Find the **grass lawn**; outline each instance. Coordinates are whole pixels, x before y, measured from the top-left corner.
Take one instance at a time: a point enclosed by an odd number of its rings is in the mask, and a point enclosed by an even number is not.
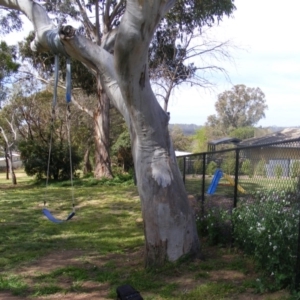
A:
[[[246,194],[256,191],[261,191],[267,189],[293,190],[295,189],[298,180],[291,178],[273,178],[275,177],[267,178],[258,176],[251,178],[247,176],[241,176],[239,179],[239,184],[246,192]],[[202,178],[190,175],[186,177],[186,181],[185,183],[187,191],[191,194],[196,195],[201,195],[202,187]],[[222,177],[219,183],[214,194],[217,195],[232,196],[233,198],[234,192],[234,186],[231,185]],[[206,176],[205,181],[205,191],[206,193],[212,181],[213,177],[211,176]],[[233,180],[234,180],[234,176],[231,176]]]
[[[74,193],[76,208],[76,216],[71,220],[61,224],[52,223],[42,215],[43,201],[47,201],[47,208],[58,218],[65,218],[72,210],[72,191],[69,183],[65,182],[52,184],[46,189],[44,185],[38,185],[21,171],[17,172],[18,185],[14,186],[5,179],[5,173],[0,174],[0,299],[90,299],[116,299],[115,290],[117,286],[128,283],[140,291],[144,299],[196,299],[206,300],[223,299],[289,299],[288,293],[284,291],[271,294],[255,294],[257,274],[252,261],[237,251],[229,248],[209,247],[203,240],[203,253],[207,260],[183,261],[157,269],[144,269],[143,260],[143,250],[144,240],[142,224],[136,220],[141,217],[139,198],[134,184],[110,182],[102,184],[93,179],[83,179],[75,181]]]

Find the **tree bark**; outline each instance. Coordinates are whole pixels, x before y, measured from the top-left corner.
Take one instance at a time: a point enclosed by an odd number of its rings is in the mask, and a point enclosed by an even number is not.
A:
[[[12,184],[16,185],[17,183],[17,181],[15,173],[13,169],[13,162],[12,155],[12,151],[7,152],[6,156],[7,158],[9,168],[9,172],[11,176]]]
[[[5,156],[6,168],[6,180],[9,180],[9,164],[7,156],[7,148],[5,147],[4,149],[5,153],[4,151]]]
[[[142,5],[136,1],[128,1],[126,11],[123,17],[116,40],[115,51],[115,64],[118,81],[129,115],[133,156],[137,178],[137,185],[142,204],[142,210],[146,243],[145,260],[146,266],[161,265],[167,260],[174,261],[187,254],[194,255],[199,254],[200,246],[193,214],[188,203],[185,188],[177,164],[168,129],[169,116],[158,103],[151,88],[148,73],[147,50],[155,29],[165,8],[163,1],[144,1]]]
[[[198,238],[194,216],[188,203],[186,191],[178,168],[168,129],[169,116],[159,105],[151,88],[148,73],[148,47],[157,26],[161,19],[174,3],[175,0],[147,0],[143,1],[127,0],[126,9],[121,21],[116,38],[113,55],[86,38],[77,34],[69,27],[62,28],[59,33],[60,39],[54,43],[52,38],[57,32],[48,23],[48,15],[43,16],[41,9],[34,9],[39,5],[29,0],[0,0],[0,5],[21,10],[31,18],[37,31],[37,39],[34,45],[34,49],[47,49],[53,51],[59,50],[62,42],[66,52],[100,74],[101,84],[109,98],[124,117],[130,131],[133,157],[137,179],[137,186],[141,200],[144,223],[145,241],[145,266],[161,265],[166,261],[175,261],[185,255],[200,255],[200,243]],[[47,19],[43,31],[43,18]]]
[[[93,114],[94,130],[95,152],[95,167],[94,174],[95,178],[100,179],[104,177],[112,178],[111,164],[109,152],[109,100],[107,96],[101,87],[100,80],[98,80],[97,87],[98,100],[98,104],[96,109]]]
[[[92,166],[90,160],[90,149],[89,146],[85,152],[84,157],[84,161],[83,174],[85,175],[92,172]]]

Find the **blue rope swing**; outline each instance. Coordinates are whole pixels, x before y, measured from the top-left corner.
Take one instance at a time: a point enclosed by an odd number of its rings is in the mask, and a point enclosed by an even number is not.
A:
[[[62,220],[54,217],[48,209],[43,208],[42,212],[50,221],[57,224],[65,222],[71,220],[75,215],[75,207],[74,200],[73,185],[72,162],[71,143],[69,123],[70,117],[70,107],[69,105],[71,101],[71,68],[70,59],[71,58],[67,57],[66,78],[66,91],[67,113],[67,125],[68,137],[70,165],[70,172],[72,191],[72,201],[73,211],[69,214],[67,218]],[[50,142],[48,161],[47,173],[46,188],[48,187],[49,175],[50,163],[52,144],[52,137],[53,125],[55,114],[55,109],[57,101],[57,88],[58,84],[59,66],[59,59],[58,55],[55,55],[55,69],[54,86],[54,90],[52,108],[52,120]],[[46,200],[44,200],[44,207],[46,204]]]

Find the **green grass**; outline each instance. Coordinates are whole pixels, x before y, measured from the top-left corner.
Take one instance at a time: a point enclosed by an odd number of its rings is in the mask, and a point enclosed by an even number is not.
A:
[[[294,190],[297,182],[297,180],[292,178],[267,178],[259,176],[253,178],[249,178],[246,176],[242,176],[239,179],[239,184],[247,193],[251,193],[255,191],[260,191],[270,189],[290,190]],[[185,184],[187,190],[189,194],[197,195],[201,195],[202,189],[202,180],[203,179],[191,176],[187,176]],[[220,181],[214,194],[217,195],[222,195],[229,196],[233,197],[234,193],[234,187],[230,185],[223,177]],[[206,193],[212,181],[212,176],[206,176],[205,181],[205,191]],[[239,191],[238,194],[243,195]]]
[[[228,299],[255,284],[252,262],[248,259],[227,249],[213,248],[203,245],[203,251],[207,258],[205,261],[197,260],[193,261],[185,260],[175,263],[167,263],[164,267],[156,269],[145,269],[143,259],[144,239],[142,226],[135,221],[141,217],[140,201],[135,186],[129,181],[125,181],[121,178],[111,182],[105,181],[95,181],[92,177],[75,181],[74,193],[76,208],[76,215],[72,220],[61,224],[55,224],[47,220],[42,214],[43,202],[47,201],[48,209],[58,218],[65,218],[72,209],[72,190],[68,182],[51,183],[46,190],[44,183],[38,183],[18,170],[17,175],[18,182],[17,186],[12,186],[11,182],[6,180],[4,172],[0,174],[0,293],[10,293],[23,298],[30,297],[37,299],[54,296],[63,299],[64,294],[96,293],[101,290],[106,296],[98,299],[116,299],[116,286],[127,283],[132,285],[141,292],[145,300],[159,299]],[[230,271],[239,272],[245,275],[245,283],[243,288],[243,280],[236,281],[225,278],[214,279],[214,273]]]

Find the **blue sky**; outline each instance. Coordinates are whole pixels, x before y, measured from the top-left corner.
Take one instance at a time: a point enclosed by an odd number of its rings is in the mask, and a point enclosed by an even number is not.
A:
[[[232,51],[234,63],[226,63],[222,65],[227,69],[232,83],[228,82],[224,77],[220,76],[215,77],[217,85],[212,93],[207,91],[190,87],[177,90],[173,93],[169,108],[171,115],[171,123],[193,123],[201,126],[206,122],[207,116],[215,113],[214,105],[218,94],[231,88],[233,84],[244,84],[249,87],[259,87],[265,94],[268,107],[266,111],[266,118],[262,119],[257,125],[265,126],[300,126],[300,44],[298,26],[300,2],[296,0],[281,1],[277,0],[254,0],[250,1],[240,0],[235,0],[236,10],[233,18],[227,19],[211,30],[211,34],[220,41],[230,40],[240,49]]]
[[[300,4],[299,0],[253,0],[249,1],[241,0],[235,0],[236,9],[233,18],[226,18],[217,26],[210,30],[211,37],[221,42],[229,39],[238,49],[231,51],[235,63],[224,62],[220,65],[226,68],[232,82],[228,82],[221,74],[212,79],[216,84],[213,91],[204,90],[193,87],[182,87],[172,94],[169,106],[171,117],[170,123],[182,123],[204,125],[208,116],[215,113],[214,105],[218,94],[229,89],[236,84],[244,84],[249,87],[259,87],[265,94],[268,107],[266,117],[257,124],[264,127],[271,126],[300,126],[300,46],[298,24]],[[10,34],[8,42],[20,40],[20,34]]]

